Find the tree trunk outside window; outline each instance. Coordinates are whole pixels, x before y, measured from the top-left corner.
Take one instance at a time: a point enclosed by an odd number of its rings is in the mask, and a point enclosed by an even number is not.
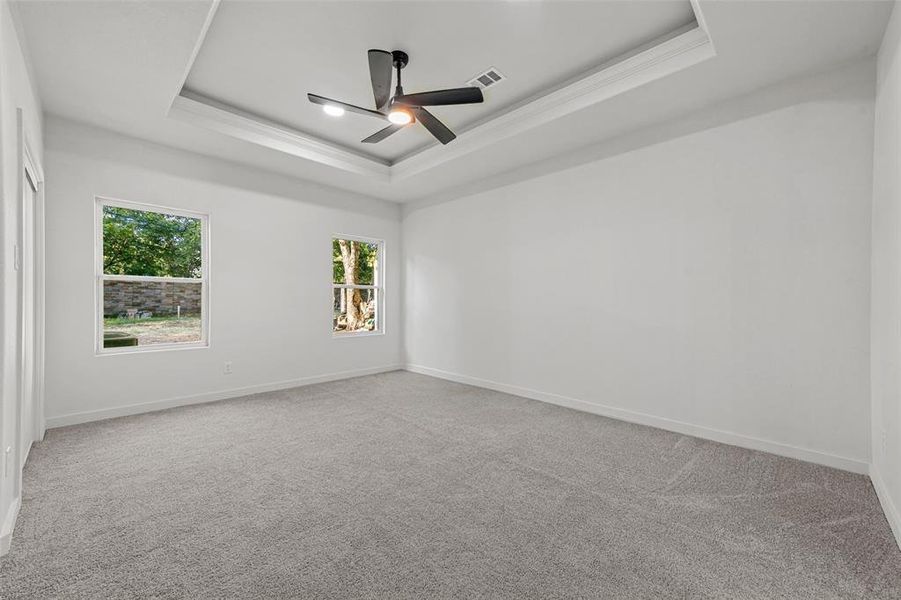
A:
[[[358,289],[350,288],[345,288],[343,292],[345,299],[347,326],[346,331],[355,331],[364,328],[364,311],[362,307],[362,298]],[[355,285],[358,265],[358,243],[347,240],[339,240],[344,271],[345,284]]]

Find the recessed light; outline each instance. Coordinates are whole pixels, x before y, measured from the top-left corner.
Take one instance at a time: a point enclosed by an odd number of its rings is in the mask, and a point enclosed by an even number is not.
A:
[[[339,106],[328,104],[323,105],[323,110],[327,115],[336,117],[340,117],[345,113],[345,109]]]

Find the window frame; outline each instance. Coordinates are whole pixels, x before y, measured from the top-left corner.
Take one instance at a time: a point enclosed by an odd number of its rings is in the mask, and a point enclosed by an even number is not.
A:
[[[376,327],[374,331],[338,332],[334,330],[334,324],[330,325],[333,339],[379,336],[384,335],[386,330],[385,307],[385,241],[381,239],[353,235],[333,234],[330,239],[329,249],[331,258],[335,240],[345,240],[377,245],[378,260],[373,279],[373,285],[353,284],[336,284],[332,275],[331,300],[334,304],[334,289],[368,289],[375,290],[376,296]]]
[[[95,247],[94,267],[95,291],[94,315],[95,323],[95,355],[113,355],[163,351],[210,348],[210,303],[209,299],[210,269],[210,253],[209,214],[200,212],[149,203],[128,201],[97,195],[95,201],[94,243]],[[201,226],[201,278],[194,278],[122,275],[108,275],[104,273],[103,258],[103,209],[106,206],[185,217],[200,220]],[[132,346],[108,348],[103,347],[104,327],[103,281],[159,281],[197,283],[201,284],[201,339],[196,342],[179,342],[154,344],[146,346]]]

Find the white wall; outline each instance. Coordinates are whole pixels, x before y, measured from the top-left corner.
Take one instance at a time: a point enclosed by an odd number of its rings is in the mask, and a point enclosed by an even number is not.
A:
[[[47,282],[46,415],[51,426],[146,410],[308,382],[318,378],[396,368],[401,362],[399,211],[395,205],[313,185],[50,118],[46,124]],[[94,349],[94,195],[209,212],[211,235],[211,343],[209,348],[96,356]],[[331,237],[337,233],[385,239],[387,263],[387,333],[382,336],[334,339],[331,330]],[[224,361],[233,361],[233,374],[223,374]]]
[[[38,160],[42,154],[42,121],[40,104],[35,92],[8,3],[3,0],[0,4],[0,176],[2,195],[0,203],[0,281],[0,334],[2,341],[0,348],[0,394],[2,421],[0,428],[0,459],[7,448],[13,447],[8,459],[11,463],[6,469],[0,468],[0,554],[6,552],[18,508],[19,492],[17,488],[20,471],[17,465],[21,460],[17,447],[17,343],[18,282],[13,260],[13,246],[20,243],[19,216],[20,206],[19,183],[21,170],[17,111],[21,108],[24,132]]]
[[[553,174],[410,212],[404,219],[406,354],[413,369],[598,412],[864,472],[869,460],[869,319],[870,203],[872,174],[874,65],[872,60],[760,92],[662,129],[679,132],[675,138]],[[629,140],[618,140],[608,147],[629,147]],[[653,132],[640,132],[634,140],[653,138]]]
[[[878,56],[877,90],[875,112],[874,188],[873,198],[872,243],[871,383],[872,389],[872,478],[896,537],[901,544],[901,396],[901,63],[901,11],[896,4]]]

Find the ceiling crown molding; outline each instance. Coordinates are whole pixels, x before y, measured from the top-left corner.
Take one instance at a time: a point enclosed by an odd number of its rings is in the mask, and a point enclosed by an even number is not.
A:
[[[398,181],[426,172],[452,160],[606,100],[714,57],[716,53],[696,0],[691,1],[695,23],[610,61],[584,76],[548,93],[534,97],[499,115],[460,131],[454,143],[447,146],[434,144],[406,155],[392,163],[339,146],[295,129],[187,90],[184,84],[218,6],[215,0],[185,73],[180,91],[173,100],[168,113],[170,117],[211,129],[230,136],[349,172],[370,177],[382,182]]]
[[[174,100],[169,112],[170,117],[220,132],[233,137],[353,173],[372,177],[385,182],[391,180],[391,167],[385,162],[347,150],[296,130],[183,89]]]
[[[392,165],[392,180],[398,180],[418,174],[458,157],[542,125],[650,82],[682,70],[715,56],[709,37],[701,27],[694,26],[678,34],[602,66],[593,73],[583,77],[561,88],[533,99],[496,117],[462,131],[454,144],[445,147],[433,145],[419,152],[405,156]]]

